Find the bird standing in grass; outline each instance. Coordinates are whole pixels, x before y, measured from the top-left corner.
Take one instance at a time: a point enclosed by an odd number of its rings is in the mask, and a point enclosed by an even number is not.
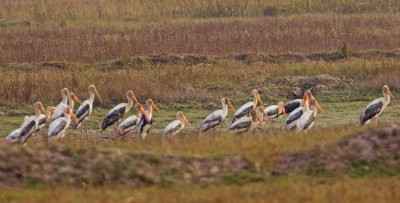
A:
[[[88,87],[89,94],[89,98],[82,103],[77,110],[76,113],[75,113],[78,119],[79,120],[74,120],[72,124],[73,129],[77,129],[83,122],[84,124],[84,129],[87,136],[87,121],[89,117],[93,110],[93,104],[95,96],[97,97],[100,102],[101,103],[102,103],[102,99],[97,90],[95,86],[93,84]]]
[[[25,117],[23,123],[20,128],[17,129],[10,133],[3,141],[6,143],[16,143],[24,145],[27,141],[36,131],[41,113],[48,117],[47,113],[43,107],[42,103],[37,101],[34,105],[35,111],[35,115],[33,116]]]
[[[304,99],[295,99],[285,104],[285,113],[289,114],[290,113],[297,109],[297,108],[305,106],[304,105]],[[306,90],[304,93],[304,96],[307,96],[309,98],[315,98],[310,90]],[[280,115],[284,114],[283,113],[283,112],[279,114]]]
[[[232,109],[233,112],[235,112],[235,110],[231,103],[229,99],[225,97],[224,97],[221,99],[222,109],[215,111],[207,116],[198,128],[197,131],[199,133],[207,131],[210,129],[214,129],[215,130],[221,123],[223,119],[225,119],[228,113],[228,107]]]
[[[263,107],[259,108],[250,110],[250,116],[246,116],[242,117],[232,124],[229,129],[234,132],[239,133],[248,132],[246,131],[251,131],[260,123],[262,123],[262,120],[257,111],[263,111],[259,113],[262,113],[265,117],[266,115],[266,114],[263,109]]]
[[[169,136],[167,137],[171,137],[179,133],[185,126],[185,124],[191,125],[190,124],[186,117],[182,111],[178,111],[176,115],[177,119],[168,124],[164,130],[163,129],[163,134]]]
[[[51,117],[51,120],[55,120],[56,118],[60,117],[63,112],[64,107],[68,106],[68,102],[69,90],[67,88],[63,88],[62,90],[61,88],[61,93],[62,99],[60,103],[56,106],[56,110],[55,111]]]
[[[73,110],[74,108],[75,102],[82,104],[82,103],[78,97],[73,92],[69,92],[67,98],[67,105],[62,104],[56,107],[56,109],[53,115],[52,116],[52,121],[53,121],[60,117],[64,117],[65,115],[65,111],[64,111],[66,107],[68,107]]]
[[[374,122],[376,125],[378,122],[378,118],[383,111],[389,103],[390,101],[390,97],[394,98],[388,86],[384,85],[382,89],[382,91],[383,97],[375,99],[367,106],[362,114],[361,113],[360,120],[360,124],[362,125],[370,123],[370,121]]]
[[[149,133],[153,123],[152,112],[153,114],[153,108],[158,112],[160,111],[152,99],[149,99],[146,101],[147,109],[143,115],[143,112],[140,118],[139,117],[138,129],[139,135],[141,139],[145,139],[148,134]]]
[[[251,110],[256,108],[259,101],[261,105],[264,106],[264,105],[260,97],[258,90],[254,89],[251,91],[252,97],[253,95],[253,100],[252,102],[248,102],[240,107],[236,113],[235,114],[232,120],[232,123],[235,123],[236,120],[240,119],[240,118],[245,116],[249,116],[249,114]]]
[[[278,102],[278,105],[271,105],[265,108],[264,111],[267,115],[262,117],[263,118],[263,122],[267,122],[269,121],[273,123],[274,126],[275,120],[283,114],[286,118],[286,115],[285,108],[283,102]]]
[[[76,121],[77,119],[77,118],[75,114],[73,112],[72,108],[68,107],[64,108],[64,117],[60,117],[53,121],[52,122],[49,127],[48,134],[48,139],[51,140],[57,140],[62,139],[65,135],[66,131],[69,126],[71,122],[71,115]]]
[[[138,111],[137,115],[133,115],[128,117],[121,122],[121,123],[117,128],[115,132],[114,137],[118,137],[124,135],[128,133],[132,133],[134,129],[138,123],[139,122],[139,118],[141,118],[141,115],[145,114],[145,111],[142,106],[140,103],[136,104],[136,108]]]
[[[115,123],[117,123],[117,127],[119,124],[119,122],[129,110],[133,107],[134,103],[139,103],[133,92],[130,90],[125,93],[128,103],[121,103],[116,106],[109,111],[103,120],[102,125],[102,130],[104,130]]]
[[[317,102],[315,98],[310,98],[311,104],[311,110],[309,100],[307,96],[305,96],[304,100],[305,102],[304,107],[304,111],[301,117],[297,120],[296,125],[297,130],[300,131],[306,131],[312,128],[315,122],[318,110],[322,112],[324,112]]]

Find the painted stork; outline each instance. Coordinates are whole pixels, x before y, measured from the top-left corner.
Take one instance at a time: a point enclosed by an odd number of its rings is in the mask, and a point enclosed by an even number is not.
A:
[[[283,102],[278,102],[278,104],[276,105],[271,105],[265,108],[264,111],[267,115],[262,117],[263,118],[263,122],[271,121],[273,124],[273,126],[275,122],[274,121],[275,119],[280,117],[283,114],[286,118],[286,114]]]
[[[163,129],[163,133],[164,135],[173,136],[179,133],[185,126],[185,124],[191,125],[190,124],[186,117],[182,111],[178,111],[176,115],[177,119],[168,124],[164,130]]]
[[[128,111],[132,108],[134,104],[133,102],[138,103],[139,103],[133,92],[130,90],[125,93],[128,103],[121,103],[116,106],[109,111],[103,120],[102,125],[102,130],[104,130],[115,123],[117,123],[117,127],[119,124],[119,122]]]
[[[17,129],[10,133],[3,141],[6,143],[16,143],[24,145],[30,137],[36,131],[41,113],[42,113],[47,116],[47,113],[43,107],[42,103],[37,101],[34,105],[35,111],[35,115],[33,116],[25,117],[23,123],[20,128]]]
[[[72,127],[73,129],[77,129],[83,122],[84,124],[84,129],[87,136],[87,121],[89,117],[93,110],[93,104],[95,97],[96,96],[100,102],[101,103],[102,103],[102,99],[99,94],[96,87],[92,84],[88,87],[89,94],[89,98],[82,103],[79,107],[75,113],[76,117],[77,115],[78,120],[74,120],[72,123]]]
[[[51,120],[55,120],[56,118],[60,117],[60,116],[63,112],[64,106],[65,108],[68,104],[68,102],[69,90],[67,88],[63,88],[62,90],[61,88],[61,93],[62,99],[60,103],[56,106],[56,110],[55,111],[51,117]]]
[[[221,110],[214,111],[214,112],[208,115],[197,129],[198,133],[204,132],[210,129],[214,129],[221,124],[222,120],[225,119],[228,113],[228,107],[231,108],[232,111],[235,112],[235,110],[230,101],[227,97],[223,97],[221,100],[222,108]]]
[[[293,110],[286,119],[284,125],[284,130],[290,130],[296,127],[297,122],[303,114],[305,109],[304,106],[305,105],[303,105]],[[320,106],[316,99],[313,96],[309,97],[310,94],[306,93],[305,94],[303,99],[301,99],[303,103],[306,99],[310,100],[310,99],[316,103],[317,110],[324,114],[326,116],[325,112],[323,110]]]
[[[144,115],[143,113],[139,119],[138,128],[139,135],[141,139],[145,139],[148,133],[149,133],[152,126],[153,122],[152,116],[153,108],[158,112],[160,111],[152,99],[148,99],[147,101],[146,99],[147,110]]]
[[[304,131],[306,131],[312,128],[315,122],[318,110],[322,112],[323,112],[322,108],[319,105],[315,98],[310,98],[311,102],[311,110],[308,98],[304,98],[305,103],[304,106],[304,112],[301,117],[300,117],[296,123],[296,127],[299,132]]]
[[[143,109],[142,105],[138,103],[137,105],[136,103],[136,108],[138,111],[137,115],[133,115],[128,117],[123,121],[121,123],[117,128],[115,132],[114,137],[118,137],[124,135],[128,133],[132,133],[134,129],[138,123],[139,119],[137,118],[140,118],[142,114],[146,114],[144,109]]]
[[[73,112],[72,108],[68,107],[64,108],[64,117],[60,117],[53,121],[51,123],[49,127],[48,134],[48,139],[51,140],[57,140],[62,139],[65,135],[66,131],[69,126],[71,122],[71,115],[76,121],[77,119],[77,118],[75,114]]]
[[[381,114],[390,101],[390,97],[394,98],[394,97],[390,91],[389,87],[385,84],[382,89],[382,91],[383,97],[375,99],[366,107],[364,111],[360,117],[360,124],[362,125],[370,123],[371,119],[375,124],[377,124],[379,115]]]
[[[232,124],[235,123],[236,120],[240,119],[240,118],[245,116],[249,116],[249,114],[251,110],[256,108],[258,102],[260,102],[263,107],[264,105],[259,95],[259,94],[258,90],[254,89],[251,92],[251,93],[253,97],[253,101],[251,102],[249,102],[240,107],[238,110],[235,114],[232,120]]]
[[[258,111],[262,111],[259,113],[261,113],[265,116],[267,116],[263,109],[263,107],[259,108],[250,110],[250,116],[246,116],[239,118],[236,122],[231,125],[229,129],[234,132],[239,133],[241,133],[254,130],[255,127],[260,123],[262,123],[262,120],[260,116]]]
[[[304,105],[304,99],[295,99],[285,104],[285,113],[289,114],[290,113],[297,109],[297,108],[305,106]],[[310,90],[307,90],[303,93],[309,98],[314,98]],[[280,113],[281,116],[284,113]]]
[[[60,117],[64,117],[65,115],[65,111],[64,111],[66,107],[68,107],[73,110],[75,102],[82,104],[82,103],[78,97],[73,92],[69,92],[67,98],[67,103],[69,104],[65,105],[60,103],[56,108],[56,109],[53,115],[51,116],[52,120],[53,121]]]
[[[46,113],[48,114],[40,114],[37,128],[36,129],[35,133],[41,130],[45,126],[47,121],[49,120],[49,116],[51,116],[54,112],[56,108],[57,107],[52,106],[48,106],[47,108],[47,112]]]

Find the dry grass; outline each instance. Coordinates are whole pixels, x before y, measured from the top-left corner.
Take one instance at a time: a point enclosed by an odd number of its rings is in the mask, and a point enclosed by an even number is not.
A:
[[[232,53],[263,52],[271,53],[336,51],[341,46],[343,42],[347,42],[351,50],[361,50],[380,49],[384,50],[395,49],[400,42],[400,30],[395,28],[400,27],[400,19],[398,14],[342,15],[325,14],[316,16],[303,15],[299,16],[270,18],[207,20],[188,20],[173,22],[163,22],[146,25],[133,23],[118,23],[114,26],[112,22],[95,25],[86,24],[82,27],[76,26],[67,27],[55,26],[34,26],[30,28],[18,27],[0,27],[0,63],[21,62],[63,61],[80,62],[95,62],[114,59],[125,54],[131,55],[168,53],[183,54],[223,55]]]

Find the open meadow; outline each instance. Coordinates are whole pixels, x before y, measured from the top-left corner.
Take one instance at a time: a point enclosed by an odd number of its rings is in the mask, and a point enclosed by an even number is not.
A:
[[[50,143],[45,140],[48,127],[32,136],[24,147],[0,142],[0,202],[256,202],[398,202],[400,198],[400,165],[397,158],[400,153],[392,155],[388,165],[380,165],[379,161],[353,159],[347,168],[334,169],[311,162],[311,167],[287,174],[279,173],[284,159],[297,152],[318,151],[310,158],[335,156],[332,151],[324,151],[367,130],[398,123],[400,119],[400,2],[392,0],[372,0],[364,2],[345,0],[240,1],[236,0],[148,0],[38,0],[2,0],[0,4],[0,138],[4,139],[13,130],[19,128],[26,115],[33,115],[35,101],[41,101],[45,108],[49,105],[56,106],[61,100],[60,90],[66,87],[84,101],[89,97],[88,85],[95,84],[103,103],[96,100],[88,122],[88,134],[78,129],[68,129],[64,139]],[[265,106],[302,98],[304,91],[311,90],[326,114],[318,113],[314,127],[307,132],[283,131],[285,117],[259,126],[253,131],[235,135],[228,130],[234,113],[229,110],[227,117],[215,131],[198,134],[196,130],[207,115],[221,108],[221,97],[228,97],[235,109],[252,100],[250,91],[256,88]],[[126,101],[125,93],[131,89],[142,104],[151,97],[161,111],[153,113],[153,127],[145,140],[138,138],[136,128],[133,134],[110,139],[114,132],[114,126],[101,130],[102,119],[113,106]],[[378,124],[360,126],[360,115],[371,101],[382,96],[382,87],[386,83],[396,99],[390,103],[379,118]],[[163,138],[162,131],[176,116],[176,111],[183,111],[190,123],[177,135],[171,138]],[[394,140],[387,150],[397,149],[400,144]],[[347,157],[357,156],[361,152],[356,150]],[[136,114],[136,109],[132,109],[125,117]],[[318,145],[328,145],[319,150]],[[374,145],[374,150],[383,146]]]

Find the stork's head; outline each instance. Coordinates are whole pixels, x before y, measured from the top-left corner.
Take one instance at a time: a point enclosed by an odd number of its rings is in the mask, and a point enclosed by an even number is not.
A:
[[[94,93],[99,100],[101,104],[102,103],[102,99],[98,92],[96,87],[94,87],[96,86],[92,84],[90,85],[89,85],[88,89],[90,93]]]
[[[64,110],[65,113],[71,115],[76,121],[80,121],[79,120],[73,112],[72,108],[66,107]]]
[[[132,99],[135,103],[139,103],[139,102],[136,97],[134,93],[130,90],[126,92],[126,97]]]
[[[159,111],[159,110],[157,106],[152,99],[148,99],[147,101],[146,99],[146,104],[149,105],[151,105],[158,113]]]
[[[190,124],[186,117],[182,111],[178,111],[177,114],[177,118],[181,121],[189,125],[190,125]]]
[[[285,107],[283,102],[278,102],[278,109],[279,107],[278,113],[280,113],[278,114],[283,113],[285,117],[287,116],[286,113]]]
[[[254,97],[259,101],[257,102],[261,102],[260,103],[264,108],[264,105],[260,97],[259,93],[257,89],[253,89],[251,92],[251,93],[253,96]]]
[[[229,99],[230,98],[225,97],[223,98],[222,99],[223,104],[226,104],[235,114],[235,109],[231,103]]]
[[[388,96],[392,97],[393,100],[395,100],[395,99],[390,90],[388,86],[386,85],[384,85],[382,89],[383,94],[386,95],[390,95]]]
[[[70,92],[69,96],[70,98],[71,99],[76,102],[80,104],[82,104],[81,100],[78,98],[74,92]]]

